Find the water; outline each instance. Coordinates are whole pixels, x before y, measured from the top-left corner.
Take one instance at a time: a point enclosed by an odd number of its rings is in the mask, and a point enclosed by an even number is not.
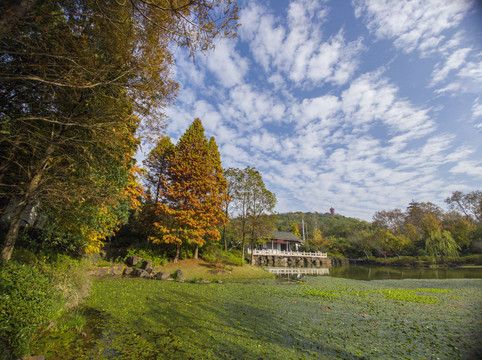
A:
[[[344,266],[328,268],[320,268],[317,273],[310,273],[310,275],[317,275],[346,278],[358,280],[366,280],[409,279],[443,279],[466,278],[482,278],[482,267],[466,268],[413,268],[401,267],[379,266],[361,266]],[[285,268],[285,272],[277,270],[281,268],[268,268],[269,272],[275,273],[279,276],[302,276],[307,274],[306,268]]]

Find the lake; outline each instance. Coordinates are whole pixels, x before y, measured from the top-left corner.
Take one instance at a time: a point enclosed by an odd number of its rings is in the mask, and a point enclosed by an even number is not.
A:
[[[293,276],[314,275],[335,277],[369,281],[370,280],[409,279],[459,279],[482,278],[482,267],[472,267],[462,268],[458,267],[448,268],[430,268],[422,267],[418,268],[381,266],[371,266],[362,265],[358,266],[344,266],[328,268],[279,268],[267,267],[268,271],[276,274],[280,276]]]

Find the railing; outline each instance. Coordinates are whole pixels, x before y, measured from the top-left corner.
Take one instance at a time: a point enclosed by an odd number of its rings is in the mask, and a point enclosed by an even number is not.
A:
[[[283,256],[304,257],[309,257],[328,258],[327,253],[317,252],[305,252],[289,251],[273,250],[269,249],[261,250],[255,250],[257,249],[253,250],[253,255],[268,256]]]
[[[287,274],[285,275],[296,274],[302,274],[323,275],[329,275],[329,269],[327,268],[268,268],[268,272],[271,273],[279,275]]]

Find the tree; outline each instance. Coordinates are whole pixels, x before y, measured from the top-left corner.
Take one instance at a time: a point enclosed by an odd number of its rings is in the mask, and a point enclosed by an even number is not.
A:
[[[477,190],[465,194],[459,191],[453,192],[451,197],[448,197],[445,201],[451,209],[454,209],[462,212],[467,218],[472,220],[478,223],[482,223],[482,191]]]
[[[137,141],[134,134],[139,133],[148,138],[152,132],[158,133],[164,123],[160,110],[174,99],[178,86],[171,78],[172,43],[192,50],[209,50],[217,36],[233,37],[236,33],[237,5],[229,0],[201,0],[176,2],[165,0],[98,1],[54,0],[32,1],[2,4],[0,22],[0,175],[0,211],[6,224],[6,236],[2,249],[2,259],[9,261],[23,219],[32,208],[60,218],[75,212],[79,204],[88,203],[88,208],[95,212],[106,207],[116,207],[127,185]],[[135,115],[142,115],[142,125]]]
[[[155,243],[171,243],[176,245],[175,263],[179,258],[181,244],[196,244],[196,256],[198,247],[204,245],[207,240],[217,241],[221,238],[217,227],[224,225],[227,220],[224,211],[224,205],[226,201],[227,183],[223,176],[223,171],[217,146],[213,138],[208,141],[205,136],[201,121],[197,118],[180,139],[174,150],[167,155],[166,161],[167,167],[163,175],[159,177],[159,190],[156,196],[158,202],[153,205],[154,216],[153,231],[149,239]]]
[[[425,244],[426,250],[431,256],[435,258],[440,255],[443,263],[444,261],[444,255],[456,257],[460,248],[455,241],[449,231],[443,230],[441,225],[434,215],[426,215],[422,220],[421,224],[425,240]]]
[[[163,136],[157,143],[155,147],[152,149],[143,163],[147,170],[144,176],[145,183],[150,192],[151,196],[154,195],[153,203],[156,204],[160,202],[160,188],[162,183],[168,175],[169,161],[175,150],[174,146],[168,136]]]
[[[247,167],[243,170],[237,169],[230,169],[233,181],[232,199],[234,204],[237,215],[236,223],[241,236],[242,259],[244,260],[245,254],[246,242],[249,241],[252,251],[259,240],[260,239],[268,236],[269,232],[273,226],[273,217],[268,215],[272,212],[276,204],[276,196],[266,189],[260,173],[255,168]]]
[[[329,248],[331,244],[329,239],[323,235],[322,231],[316,227],[314,229],[313,239],[308,239],[308,243],[312,246],[317,248],[319,250],[323,251],[327,251]]]
[[[373,217],[373,224],[378,227],[382,227],[383,228],[388,229],[395,233],[399,233],[402,231],[405,221],[405,214],[399,209],[395,209],[390,211],[383,210],[381,211],[377,211]]]

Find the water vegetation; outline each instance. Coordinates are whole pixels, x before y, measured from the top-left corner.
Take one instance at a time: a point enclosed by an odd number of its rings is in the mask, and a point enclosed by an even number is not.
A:
[[[368,282],[328,277],[308,277],[302,281],[280,282],[275,279],[232,279],[220,284],[199,284],[153,281],[131,278],[100,278],[94,282],[91,296],[86,300],[84,311],[86,322],[82,336],[74,329],[62,332],[45,332],[34,345],[35,352],[45,354],[47,358],[78,359],[281,359],[374,359],[397,358],[422,359],[432,358],[447,359],[480,357],[482,349],[479,334],[482,317],[479,310],[482,281],[465,279],[447,280],[389,280]]]

